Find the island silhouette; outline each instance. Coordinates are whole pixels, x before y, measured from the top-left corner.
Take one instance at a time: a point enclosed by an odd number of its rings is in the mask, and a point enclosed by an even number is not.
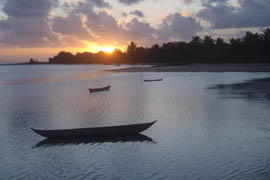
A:
[[[270,29],[266,28],[260,33],[253,33],[249,31],[241,38],[232,38],[229,43],[220,38],[214,39],[210,36],[204,36],[204,38],[197,36],[193,37],[190,42],[178,41],[165,43],[161,45],[155,44],[150,47],[145,47],[139,46],[133,41],[128,45],[126,51],[124,52],[119,49],[115,49],[112,53],[108,53],[101,51],[97,53],[86,52],[74,54],[64,51],[59,52],[58,54],[48,59],[48,64],[130,64],[143,63],[147,64],[156,63],[167,63],[179,65],[185,63],[270,63]],[[39,62],[36,60],[30,59],[27,64],[44,64],[44,62]]]

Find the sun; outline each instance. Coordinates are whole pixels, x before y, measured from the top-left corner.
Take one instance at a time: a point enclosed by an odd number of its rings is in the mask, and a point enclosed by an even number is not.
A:
[[[99,50],[97,51],[103,51],[108,53],[112,53],[115,49],[114,47],[108,46],[100,46],[96,48]]]
[[[93,53],[97,53],[101,51],[108,53],[113,53],[116,49],[123,50],[125,49],[125,46],[118,46],[110,44],[98,45],[100,44],[92,42],[86,41],[82,41],[84,42],[86,46],[84,47],[84,51],[92,52]]]

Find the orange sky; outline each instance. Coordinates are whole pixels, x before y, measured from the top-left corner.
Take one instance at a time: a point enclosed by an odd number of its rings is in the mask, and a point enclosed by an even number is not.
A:
[[[40,61],[48,61],[48,58],[51,57],[55,56],[58,52],[63,51],[67,51],[72,53],[75,54],[79,52],[91,52],[95,53],[101,51],[107,52],[111,52],[115,49],[120,49],[125,52],[125,46],[121,47],[109,46],[110,45],[101,46],[94,44],[88,43],[90,44],[80,48],[73,47],[53,48],[44,47],[30,48],[13,47],[11,48],[1,48],[0,51],[1,56],[0,58],[0,62],[8,63],[9,62],[25,62],[29,60],[31,58],[37,59]]]

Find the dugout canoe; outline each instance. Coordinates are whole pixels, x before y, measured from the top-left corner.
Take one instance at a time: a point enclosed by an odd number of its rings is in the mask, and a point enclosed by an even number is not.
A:
[[[162,79],[144,79],[144,82],[159,81],[162,81]]]
[[[110,87],[112,86],[109,85],[104,87],[98,88],[91,88],[87,89],[90,91],[88,92],[94,92],[105,91],[110,90]]]
[[[147,129],[153,125],[156,121],[152,121],[154,122],[135,124],[125,125],[115,126],[95,127],[87,128],[67,129],[46,130],[43,130],[31,128],[34,132],[42,136],[49,138],[79,138],[105,136],[115,136],[126,135],[137,134]]]

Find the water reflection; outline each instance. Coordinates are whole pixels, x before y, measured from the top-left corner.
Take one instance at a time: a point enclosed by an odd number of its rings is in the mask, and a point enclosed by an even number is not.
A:
[[[1,83],[0,84],[1,85],[24,85],[28,84],[45,83],[49,83],[62,82],[66,82],[78,80],[87,80],[111,74],[110,72],[104,71],[91,71],[93,72],[85,73],[77,73],[77,74],[72,76],[68,75],[67,75],[60,77],[51,77],[53,76],[34,78],[22,78],[11,80],[5,81]]]
[[[228,84],[220,84],[213,86],[212,86],[207,89],[217,89],[221,95],[222,95],[226,98],[246,98],[256,100],[270,100],[270,78],[259,78],[257,79],[253,79],[238,83]]]
[[[268,73],[144,73],[144,77],[161,77],[167,80],[160,83],[141,83],[141,73],[100,74],[96,78],[89,75],[97,69],[87,66],[66,66],[65,67],[52,65],[32,68],[26,66],[18,68],[15,73],[8,73],[1,77],[0,83],[25,78],[55,78],[39,83],[24,83],[6,86],[0,85],[0,146],[1,159],[0,164],[0,179],[102,179],[107,180],[127,177],[131,180],[162,179],[218,179],[222,180],[231,179],[266,179],[270,177],[269,154],[270,145],[269,140],[270,121],[269,100],[257,103],[250,103],[250,100],[263,98],[247,98],[249,101],[234,99],[219,99],[222,92],[223,97],[238,97],[237,92],[257,92],[269,94],[270,90],[265,80],[252,82],[242,80],[266,77],[270,77]],[[61,129],[80,128],[96,126],[112,126],[122,124],[131,124],[148,122],[155,119],[159,119],[159,125],[152,127],[144,133],[150,137],[142,135],[133,137],[63,140],[51,140],[42,138],[33,133],[29,128],[52,129]],[[104,92],[89,94],[88,88],[108,85],[112,85],[110,92]],[[217,85],[212,90],[204,89],[211,85]],[[85,81],[81,74],[88,74]],[[71,77],[71,81],[62,78]]]
[[[34,148],[43,147],[48,147],[57,145],[58,146],[70,144],[78,145],[79,144],[88,144],[103,143],[112,142],[110,143],[125,142],[151,142],[155,143],[155,142],[152,138],[142,134],[135,134],[137,135],[120,136],[102,137],[85,138],[59,139],[45,139],[37,143],[34,147]]]

